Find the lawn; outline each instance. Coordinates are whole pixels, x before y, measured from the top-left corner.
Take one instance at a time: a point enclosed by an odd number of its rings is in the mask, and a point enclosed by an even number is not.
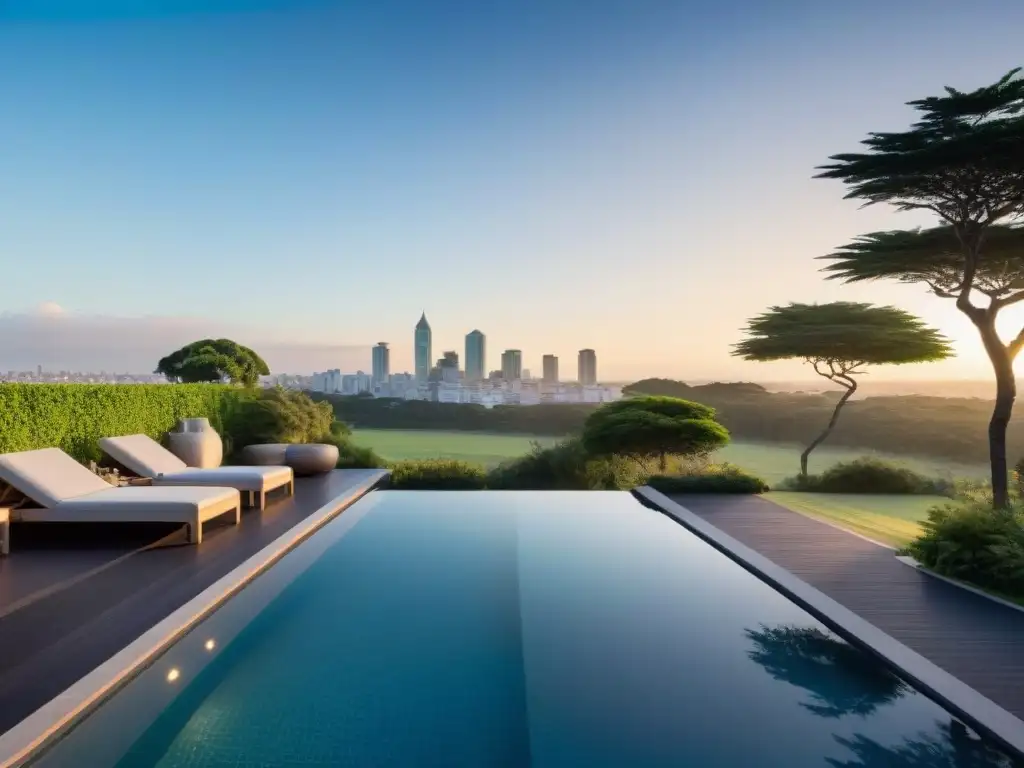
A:
[[[490,466],[526,453],[532,440],[547,446],[556,442],[558,438],[505,434],[452,431],[356,429],[354,433],[355,442],[372,448],[388,460],[435,458],[448,458],[476,462]],[[733,463],[763,478],[771,485],[797,473],[799,466],[800,446],[736,441],[717,453],[715,459]],[[874,454],[906,465],[920,472],[935,476],[966,477],[986,477],[987,468],[983,465],[958,464],[934,459]],[[871,452],[846,448],[820,447],[811,456],[810,471],[820,471],[838,461],[848,460]]]
[[[547,446],[556,442],[557,438],[460,431],[358,429],[353,431],[354,442],[373,449],[384,458],[390,460],[439,458],[457,459],[492,466],[508,459],[520,456],[529,451],[533,440]]]
[[[786,492],[770,492],[764,495],[766,499],[799,513],[833,523],[843,528],[880,542],[899,548],[903,547],[920,534],[920,522],[926,519],[929,507],[950,501],[944,497],[928,496],[841,494],[829,494]]]

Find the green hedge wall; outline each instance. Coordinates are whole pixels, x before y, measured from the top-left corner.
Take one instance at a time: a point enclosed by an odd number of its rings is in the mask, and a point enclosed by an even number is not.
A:
[[[220,384],[136,385],[80,384],[34,384],[0,383],[0,454],[56,446],[82,462],[101,458],[97,443],[99,437],[143,433],[158,440],[182,418],[208,417],[215,428],[223,432],[223,426],[243,399],[254,396],[249,391]]]

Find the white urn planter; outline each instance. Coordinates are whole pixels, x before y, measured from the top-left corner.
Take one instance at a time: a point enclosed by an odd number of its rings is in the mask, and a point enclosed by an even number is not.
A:
[[[223,459],[223,443],[221,437],[210,424],[207,418],[181,419],[176,431],[168,432],[169,449],[189,467],[204,468],[212,468],[219,467]]]

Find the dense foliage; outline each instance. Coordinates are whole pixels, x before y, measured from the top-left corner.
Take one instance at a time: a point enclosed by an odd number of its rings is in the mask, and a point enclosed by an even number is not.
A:
[[[759,494],[769,490],[768,484],[762,479],[738,467],[726,463],[718,465],[709,465],[691,473],[672,475],[657,475],[649,478],[646,484],[663,493],[670,494]]]
[[[34,384],[0,383],[0,454],[49,447],[58,447],[82,462],[101,459],[98,443],[100,437],[142,433],[159,440],[183,418],[206,417],[218,431],[224,432],[226,424],[233,423],[238,412],[254,395],[246,390],[214,384],[149,385]]]
[[[401,461],[390,464],[390,488],[397,490],[483,490],[486,486],[486,472],[482,466],[467,462],[445,459],[430,459]]]
[[[714,410],[704,405],[677,398],[654,396],[639,396],[603,405],[587,418],[582,433],[582,444],[587,453],[593,456],[625,456],[638,461],[644,469],[648,469],[646,461],[656,457],[661,472],[666,472],[668,455],[695,457],[706,456],[729,442],[728,431],[714,420]]]
[[[987,425],[992,406],[991,401],[972,398],[948,398],[916,395],[855,398],[846,405],[846,413],[829,437],[829,445],[939,458],[967,463],[985,462],[988,457]],[[667,395],[713,406],[716,420],[728,429],[733,440],[805,445],[817,435],[836,405],[839,393],[772,393],[753,383],[717,383],[693,386],[667,379],[644,379],[624,388],[626,394]],[[336,417],[356,428],[433,429],[562,436],[580,432],[588,415],[597,409],[597,405],[561,404],[498,407],[489,410],[481,406],[317,395],[313,399],[327,399],[334,405]],[[1008,441],[1012,456],[1024,455],[1024,420],[1010,423]]]
[[[191,383],[204,382],[229,382],[246,386],[256,386],[260,375],[269,375],[269,368],[264,360],[253,350],[228,339],[203,339],[189,344],[163,358],[158,362],[155,372],[165,375],[173,382]]]
[[[881,279],[917,284],[950,302],[973,323],[992,366],[996,386],[988,433],[993,505],[999,509],[1009,504],[1007,430],[1017,393],[1013,362],[1024,345],[1024,329],[1004,339],[996,325],[1002,309],[1024,302],[1024,232],[1012,226],[1024,216],[1024,79],[1017,68],[990,85],[968,92],[946,87],[943,95],[909,101],[918,118],[906,131],[869,133],[860,151],[833,155],[818,177],[841,180],[847,187],[846,196],[870,204],[885,203],[900,211],[929,212],[938,217],[940,226],[927,230],[870,233],[826,257],[834,262],[826,270],[830,276],[847,282]]]
[[[553,446],[544,447],[534,443],[531,451],[523,456],[501,463],[488,473],[487,488],[498,490],[622,490],[642,484],[643,478],[636,463],[623,457],[613,456],[595,458],[588,454],[579,438],[568,438]]]
[[[273,388],[260,391],[252,397],[244,399],[224,428],[231,439],[231,449],[236,452],[248,445],[263,443],[292,443],[325,442],[324,438],[331,436],[343,437],[349,432],[345,425],[334,426],[333,410],[329,404],[315,402],[302,392],[280,388]]]
[[[837,463],[819,474],[799,475],[788,479],[781,484],[783,489],[820,493],[869,494],[948,495],[953,491],[952,482],[937,478],[929,478],[906,467],[896,465],[874,457],[865,457]]]
[[[952,503],[931,509],[927,522],[923,523],[924,534],[909,546],[908,550],[919,562],[941,574],[1017,598],[1024,598],[1024,513],[1018,503],[1007,511],[993,511],[988,499],[972,499],[956,504]]]

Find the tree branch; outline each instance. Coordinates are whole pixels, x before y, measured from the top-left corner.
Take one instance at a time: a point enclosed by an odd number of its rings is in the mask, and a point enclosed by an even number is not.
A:
[[[1024,330],[1023,328],[1010,343],[1006,345],[1007,352],[1009,357],[1012,362],[1020,351],[1024,346]]]

